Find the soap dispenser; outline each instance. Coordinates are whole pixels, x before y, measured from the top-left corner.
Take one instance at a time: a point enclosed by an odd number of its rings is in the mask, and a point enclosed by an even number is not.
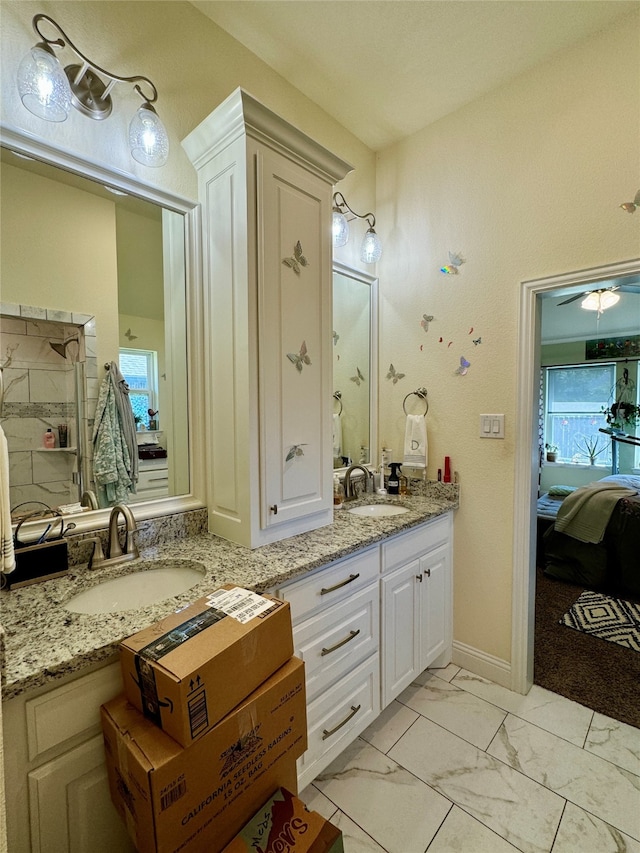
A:
[[[342,485],[338,474],[334,474],[333,481],[333,500],[334,508],[341,508],[343,504],[344,500],[344,489]]]
[[[393,462],[389,466],[391,470],[390,474],[388,478],[387,489],[388,493],[395,495],[399,494],[400,488],[400,473],[401,463]]]

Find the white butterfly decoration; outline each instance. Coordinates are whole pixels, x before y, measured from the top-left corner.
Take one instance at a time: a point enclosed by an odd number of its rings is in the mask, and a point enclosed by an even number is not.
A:
[[[350,380],[360,387],[361,382],[366,381],[364,376],[358,367],[356,367],[357,372],[355,376],[350,377]]]
[[[311,360],[307,351],[306,342],[303,340],[299,353],[287,353],[287,357],[295,366],[298,372],[302,372],[303,366],[306,365],[311,365]]]
[[[130,328],[124,333],[128,340],[131,341],[135,340],[139,336],[132,334],[131,328]]]
[[[397,384],[399,380],[405,377],[405,374],[396,372],[394,365],[391,362],[386,378],[388,380],[392,378],[393,384]]]
[[[334,346],[338,344],[337,343],[340,337],[340,336],[334,329],[333,334],[333,342]]]
[[[457,275],[459,272],[459,268],[466,260],[458,253],[449,252],[449,264],[446,265],[440,268],[441,272],[448,275]]]
[[[305,444],[300,444],[298,445],[292,445],[286,457],[285,462],[288,462],[296,458],[304,455],[302,448]]]
[[[466,360],[464,356],[460,356],[460,364],[455,373],[463,376],[466,375],[470,366],[470,361]]]
[[[292,269],[298,275],[300,274],[301,268],[308,266],[308,261],[302,252],[301,242],[297,241],[294,248],[294,256],[283,259],[282,263]]]
[[[428,332],[430,322],[434,320],[434,316],[430,315],[423,314],[423,318],[421,321],[421,325],[425,332]]]

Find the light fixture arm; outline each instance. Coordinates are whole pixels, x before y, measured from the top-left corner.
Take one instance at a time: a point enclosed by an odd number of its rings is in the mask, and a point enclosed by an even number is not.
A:
[[[57,22],[45,14],[36,14],[33,19],[32,24],[36,33],[42,41],[42,46],[51,53],[54,54],[52,47],[62,48],[68,46],[82,62],[73,82],[78,85],[89,69],[96,72],[100,75],[106,77],[109,81],[101,95],[101,99],[105,100],[116,83],[126,83],[135,84],[133,88],[145,103],[150,105],[156,102],[158,95],[155,85],[146,77],[138,75],[130,77],[124,77],[108,71],[99,66],[83,54],[75,45]],[[53,27],[60,34],[61,38],[54,39],[46,36],[39,27],[41,21],[45,21]],[[150,89],[151,93],[148,97],[138,83],[145,83]]]
[[[375,215],[371,212],[364,214],[359,214],[356,212],[349,206],[341,192],[338,191],[333,194],[333,200],[334,208],[336,208],[342,213],[341,208],[345,207],[353,216],[359,219],[363,219],[367,221],[371,229],[375,228],[375,221],[376,223]]]

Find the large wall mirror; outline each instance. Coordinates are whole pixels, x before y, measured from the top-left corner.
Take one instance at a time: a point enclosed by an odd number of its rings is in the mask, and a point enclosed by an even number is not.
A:
[[[364,272],[334,261],[333,273],[333,469],[344,468],[353,463],[374,464],[377,443],[377,279]]]
[[[2,128],[0,200],[2,211],[2,274],[0,363],[4,389],[0,418],[9,446],[11,508],[35,500],[55,508],[85,502],[78,515],[84,526],[101,523],[109,503],[96,487],[92,438],[96,404],[108,363],[115,362],[129,381],[138,430],[136,434],[140,475],[137,491],[127,496],[140,518],[190,504],[181,499],[194,493],[189,407],[195,378],[189,369],[188,328],[188,281],[196,266],[196,205],[122,175],[114,175],[94,164],[83,164],[69,155]],[[51,428],[56,446],[48,448],[43,436]]]

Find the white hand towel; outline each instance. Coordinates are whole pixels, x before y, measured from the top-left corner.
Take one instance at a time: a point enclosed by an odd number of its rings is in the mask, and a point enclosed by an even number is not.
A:
[[[333,457],[336,458],[342,456],[342,427],[340,414],[334,413],[333,416]]]
[[[0,572],[9,573],[15,569],[15,560],[13,538],[11,523],[9,481],[9,469],[8,446],[5,434],[0,425]]]
[[[426,468],[428,455],[427,441],[426,420],[423,415],[415,414],[407,415],[405,433],[403,466],[417,468]]]

